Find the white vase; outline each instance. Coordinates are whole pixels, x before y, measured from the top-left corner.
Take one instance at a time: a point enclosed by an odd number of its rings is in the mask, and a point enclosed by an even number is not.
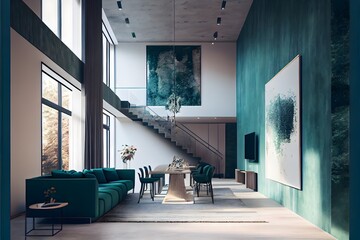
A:
[[[123,162],[123,168],[126,169],[130,169],[130,162],[132,161],[126,160],[124,164]]]

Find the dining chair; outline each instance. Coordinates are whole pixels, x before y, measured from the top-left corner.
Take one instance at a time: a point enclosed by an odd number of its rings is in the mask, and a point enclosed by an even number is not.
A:
[[[209,192],[212,199],[212,203],[214,204],[213,190],[212,184],[212,180],[215,168],[214,166],[210,165],[206,165],[203,169],[203,173],[194,173],[193,176],[194,183],[193,190],[193,201],[195,205],[195,191],[198,198],[199,197],[199,193],[201,186],[205,185],[206,187],[207,195],[209,195]]]
[[[158,193],[160,193],[162,189],[162,188],[165,184],[165,174],[154,174],[150,174],[150,177],[154,178],[158,178],[159,179],[158,188]],[[148,165],[149,171],[151,173],[152,169],[151,165]]]
[[[148,184],[150,185],[150,194],[152,201],[154,201],[154,197],[155,183],[156,181],[157,183],[158,179],[154,178],[145,177],[144,172],[145,171],[141,168],[139,168],[140,172],[138,172],[139,179],[141,184],[141,188],[140,189],[138,202],[139,204],[140,200],[143,196],[145,189]]]

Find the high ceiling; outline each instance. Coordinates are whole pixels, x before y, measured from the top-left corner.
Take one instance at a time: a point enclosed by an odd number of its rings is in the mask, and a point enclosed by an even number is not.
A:
[[[214,41],[214,33],[218,31],[218,37],[216,41],[227,42],[232,41],[236,41],[238,37],[253,0],[227,0],[225,9],[221,11],[222,0],[121,0],[122,10],[118,10],[117,0],[103,0],[103,8],[116,37],[119,42],[169,42],[173,41],[180,42],[210,42]],[[221,24],[217,26],[217,18],[221,17]],[[130,24],[124,23],[128,17]],[[132,32],[136,34],[136,38],[132,38]]]

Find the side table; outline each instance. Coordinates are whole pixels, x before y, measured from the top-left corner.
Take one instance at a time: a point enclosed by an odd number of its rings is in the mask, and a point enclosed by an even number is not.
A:
[[[51,225],[53,226],[50,228],[36,228],[36,217],[30,217],[33,219],[32,222],[32,227],[29,231],[27,228],[27,219],[28,217],[26,212],[25,219],[25,236],[53,236],[62,231],[63,225],[62,221],[63,209],[65,207],[68,205],[68,202],[64,202],[60,203],[56,203],[57,205],[45,207],[43,203],[39,203],[30,205],[29,208],[30,209],[37,211],[49,211],[52,219]],[[42,230],[50,231],[51,229],[51,234],[39,234],[41,235],[35,234],[29,234],[34,230],[39,231],[44,231]],[[60,228],[55,228],[55,224],[54,221],[57,217],[60,221]]]

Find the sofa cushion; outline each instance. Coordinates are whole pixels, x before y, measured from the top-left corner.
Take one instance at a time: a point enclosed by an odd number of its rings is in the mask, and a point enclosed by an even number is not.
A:
[[[119,180],[118,174],[117,173],[115,169],[116,168],[103,168],[103,171],[107,181],[108,182]]]
[[[91,169],[92,173],[93,174],[95,175],[97,179],[99,184],[103,183],[107,183],[107,181],[102,168],[94,168],[96,169]]]
[[[120,201],[125,198],[125,195],[126,197],[128,191],[126,185],[122,183],[118,183],[112,182],[111,183],[101,184],[99,184],[99,189],[101,186],[101,188],[105,187],[114,189],[118,191],[120,197]]]
[[[112,208],[118,204],[120,200],[119,195],[117,191],[117,190],[111,188],[105,187],[99,187],[99,190],[98,188],[99,193],[103,193],[108,194],[111,198],[111,208]]]
[[[53,176],[51,177],[58,178],[81,178],[83,177],[83,173],[82,172],[78,172],[74,170],[67,171],[63,170],[52,170],[51,175]]]

